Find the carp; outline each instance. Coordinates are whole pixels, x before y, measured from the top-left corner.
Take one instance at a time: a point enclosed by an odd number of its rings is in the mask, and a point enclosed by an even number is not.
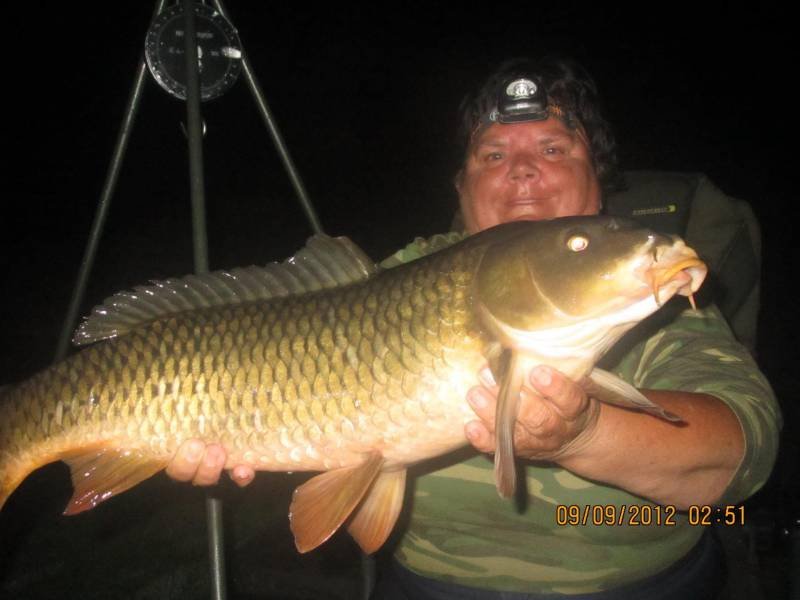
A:
[[[164,468],[182,442],[192,437],[222,444],[228,453],[227,468],[241,463],[266,471],[322,471],[295,490],[289,514],[297,548],[303,553],[321,544],[344,524],[365,552],[375,552],[389,536],[401,509],[408,466],[467,445],[463,425],[475,416],[464,398],[487,361],[499,383],[495,468],[498,491],[506,497],[514,491],[513,431],[521,383],[532,365],[546,364],[589,386],[598,399],[677,420],[630,385],[593,365],[623,334],[678,293],[692,297],[705,276],[706,267],[681,239],[659,235],[620,218],[569,217],[556,220],[502,224],[423,258],[392,269],[380,270],[348,239],[313,236],[306,247],[286,262],[156,282],[111,296],[81,324],[73,341],[88,347],[21,383],[0,389],[0,506],[33,469],[61,459],[70,466],[74,491],[64,514],[79,513],[133,486]]]

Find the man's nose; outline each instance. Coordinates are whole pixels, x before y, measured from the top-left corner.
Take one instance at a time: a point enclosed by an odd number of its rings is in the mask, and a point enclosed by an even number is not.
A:
[[[522,179],[533,179],[539,177],[539,165],[534,155],[526,152],[517,154],[513,157],[511,167],[509,173],[510,177],[515,180]]]

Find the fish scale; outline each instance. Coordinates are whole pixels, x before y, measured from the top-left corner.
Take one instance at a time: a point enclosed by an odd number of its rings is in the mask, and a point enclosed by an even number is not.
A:
[[[263,471],[324,471],[297,488],[289,511],[297,548],[305,552],[325,541],[344,521],[364,551],[374,552],[388,537],[401,508],[407,466],[465,445],[464,423],[476,418],[465,399],[487,359],[500,382],[496,418],[498,492],[513,492],[513,430],[521,385],[533,364],[551,364],[577,381],[589,374],[602,351],[680,289],[695,290],[705,267],[685,244],[612,219],[598,217],[503,225],[405,266],[378,273],[349,241],[318,237],[286,263],[169,280],[115,295],[95,310],[75,334],[77,342],[94,344],[18,385],[0,389],[0,505],[32,470],[58,459],[70,464],[75,491],[66,514],[84,511],[163,469],[183,441],[194,438],[224,446],[228,468],[244,464]],[[629,385],[598,373],[595,378],[595,398],[674,419]],[[576,257],[568,236],[597,237],[596,258]],[[549,352],[561,337],[574,346],[556,360]],[[580,285],[563,275],[571,270]],[[569,314],[576,306],[589,314]]]

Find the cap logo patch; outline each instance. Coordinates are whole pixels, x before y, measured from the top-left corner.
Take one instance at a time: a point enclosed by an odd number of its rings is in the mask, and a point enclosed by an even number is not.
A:
[[[507,96],[515,99],[522,99],[529,98],[535,95],[537,91],[537,87],[535,83],[529,79],[522,78],[513,81],[507,86],[505,92]]]

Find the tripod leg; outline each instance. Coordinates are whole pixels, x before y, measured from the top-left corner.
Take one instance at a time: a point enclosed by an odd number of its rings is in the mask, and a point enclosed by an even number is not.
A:
[[[312,228],[315,233],[323,233],[323,228],[292,159],[267,103],[266,99],[254,74],[245,50],[242,54],[242,66],[244,75],[255,101],[258,110],[268,130],[296,193],[301,205]],[[221,0],[214,0],[214,5],[218,12],[230,21]]]
[[[103,186],[78,274],[55,353],[55,361],[65,357],[69,347],[71,336],[85,292],[88,278],[92,268],[112,197],[140,102],[147,70],[144,54],[140,61],[127,103],[123,119]],[[166,0],[159,0],[154,14],[158,14],[163,10]]]

